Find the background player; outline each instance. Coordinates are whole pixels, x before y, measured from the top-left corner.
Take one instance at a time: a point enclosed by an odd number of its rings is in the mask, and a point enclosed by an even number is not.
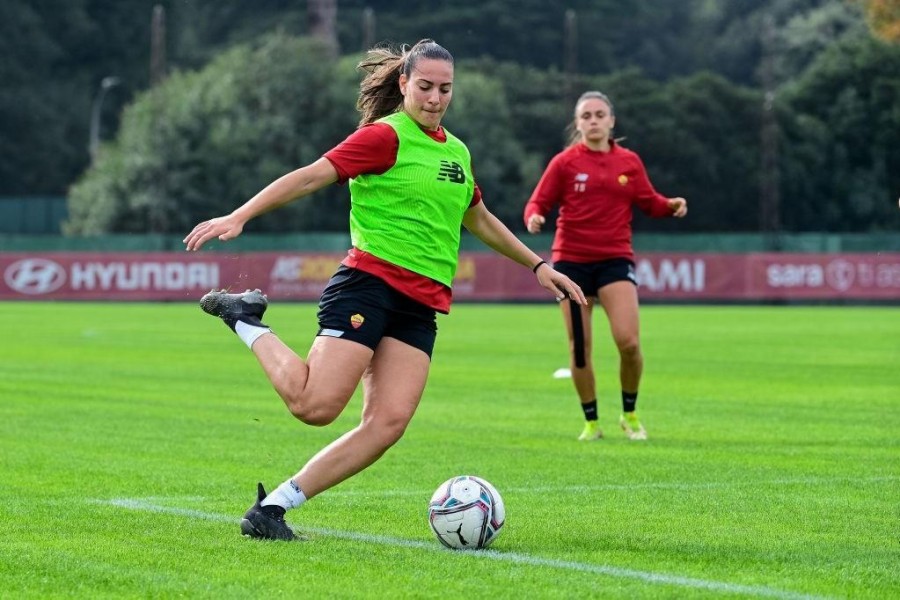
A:
[[[637,154],[618,145],[610,136],[616,121],[613,106],[606,94],[589,90],[578,99],[571,128],[570,145],[551,160],[525,208],[524,219],[528,232],[539,233],[551,208],[558,206],[559,210],[552,250],[553,268],[567,275],[583,289],[590,302],[583,307],[563,299],[561,306],[570,346],[570,368],[586,422],[579,440],[594,440],[603,436],[598,421],[595,376],[592,364],[592,310],[595,297],[604,308],[619,355],[622,410],[619,424],[631,440],[645,440],[647,435],[635,411],[643,365],[639,336],[638,297],[632,243],[632,210],[634,205],[652,217],[684,217],[688,211],[685,198],[666,198],[653,189],[641,160]]]

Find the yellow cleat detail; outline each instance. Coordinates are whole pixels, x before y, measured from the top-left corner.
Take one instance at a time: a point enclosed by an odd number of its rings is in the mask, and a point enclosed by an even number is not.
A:
[[[603,433],[599,426],[598,421],[586,421],[584,428],[578,439],[580,441],[594,441],[603,437]]]
[[[630,440],[640,441],[647,440],[647,434],[644,428],[638,419],[635,412],[621,414],[619,422],[620,426]]]

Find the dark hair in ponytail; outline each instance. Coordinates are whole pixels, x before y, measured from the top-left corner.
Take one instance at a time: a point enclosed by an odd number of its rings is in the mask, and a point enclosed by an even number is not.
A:
[[[360,126],[373,122],[398,110],[403,105],[403,97],[399,88],[399,78],[401,73],[409,77],[418,60],[422,58],[440,60],[453,64],[453,57],[446,49],[430,39],[423,39],[411,47],[404,45],[398,51],[388,47],[375,47],[368,51],[365,59],[356,66],[367,73],[360,84],[360,90],[357,102],[357,108],[361,114]]]

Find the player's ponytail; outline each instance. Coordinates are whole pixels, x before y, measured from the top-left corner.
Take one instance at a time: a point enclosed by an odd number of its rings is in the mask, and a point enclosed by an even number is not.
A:
[[[358,68],[366,73],[360,84],[360,90],[357,102],[357,108],[361,114],[360,126],[371,123],[400,109],[403,103],[403,96],[400,91],[399,78],[401,73],[409,77],[419,58],[443,60],[453,64],[453,57],[447,50],[432,40],[424,38],[411,47],[404,45],[399,52],[388,47],[375,47],[368,51],[365,59],[358,64]]]

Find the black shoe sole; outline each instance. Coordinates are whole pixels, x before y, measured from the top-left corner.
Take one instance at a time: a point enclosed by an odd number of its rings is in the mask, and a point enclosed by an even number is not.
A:
[[[248,291],[238,294],[229,294],[225,290],[217,291],[213,290],[203,296],[200,301],[200,307],[207,314],[220,318],[233,330],[237,321],[242,321],[254,326],[267,327],[261,320],[268,306],[267,297],[258,290]],[[249,295],[257,295],[259,301],[250,303],[243,302],[243,298]],[[245,314],[245,308],[262,306],[257,314]]]

